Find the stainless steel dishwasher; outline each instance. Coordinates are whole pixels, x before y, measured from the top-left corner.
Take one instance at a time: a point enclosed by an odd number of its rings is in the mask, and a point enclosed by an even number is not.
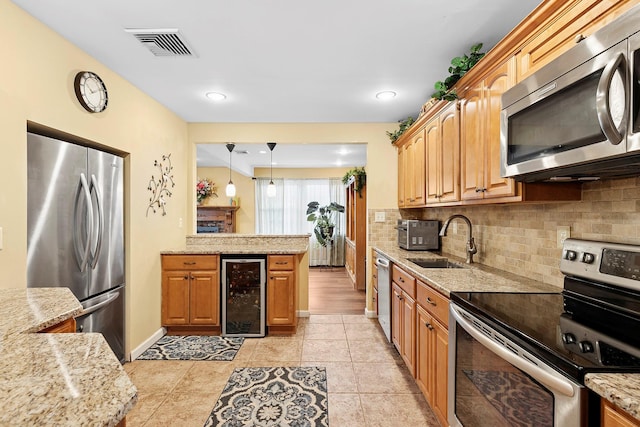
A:
[[[389,274],[390,263],[388,259],[376,252],[376,265],[378,269],[378,320],[388,341],[391,342],[391,303],[390,294],[391,290],[390,281],[390,272]]]

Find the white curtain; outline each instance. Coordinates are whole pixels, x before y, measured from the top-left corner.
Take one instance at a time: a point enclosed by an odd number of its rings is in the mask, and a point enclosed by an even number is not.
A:
[[[292,235],[297,234],[311,234],[309,246],[309,262],[311,266],[323,265],[340,266],[344,265],[345,219],[345,213],[337,213],[333,244],[329,247],[322,247],[317,241],[313,232],[313,223],[306,221],[307,204],[315,200],[322,206],[335,202],[343,206],[345,205],[345,189],[340,178],[320,179],[273,179],[276,189],[276,197],[267,197],[267,189],[270,179],[266,178],[256,178],[256,234]]]

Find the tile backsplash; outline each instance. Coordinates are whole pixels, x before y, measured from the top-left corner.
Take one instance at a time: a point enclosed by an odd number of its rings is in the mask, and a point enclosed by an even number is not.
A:
[[[384,222],[374,222],[374,216],[380,209],[369,209],[369,244],[374,247],[377,242],[397,240],[395,227],[397,218],[434,219],[444,222],[451,214],[463,214],[471,220],[478,252],[473,259],[477,262],[557,286],[562,288],[562,276],[558,267],[561,251],[557,244],[557,229],[561,226],[570,226],[571,237],[634,244],[640,244],[640,178],[629,178],[582,184],[582,202],[556,202],[552,203],[484,205],[461,207],[411,209],[386,209]],[[441,241],[443,252],[465,257],[466,225],[463,221],[454,220],[449,227],[448,233]]]

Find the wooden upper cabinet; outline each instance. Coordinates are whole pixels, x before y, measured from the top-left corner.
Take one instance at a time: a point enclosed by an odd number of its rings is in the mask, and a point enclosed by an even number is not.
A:
[[[460,134],[461,156],[461,184],[463,200],[473,200],[490,198],[516,196],[517,185],[513,179],[500,177],[500,130],[501,96],[504,92],[515,84],[515,59],[512,58],[492,71],[481,81],[464,94],[461,104],[461,129]]]
[[[460,172],[459,165],[459,116],[456,102],[452,102],[437,115],[427,123],[425,131],[427,167],[427,204],[455,202],[459,200],[460,196],[459,176]]]
[[[398,207],[418,207],[425,206],[426,174],[425,139],[425,128],[422,126],[411,132],[398,146]]]
[[[577,41],[587,37],[634,6],[638,2],[626,0],[573,0],[562,2],[553,2],[557,5],[547,21],[523,47],[517,56],[518,60],[518,81],[526,78],[546,64],[574,46]]]

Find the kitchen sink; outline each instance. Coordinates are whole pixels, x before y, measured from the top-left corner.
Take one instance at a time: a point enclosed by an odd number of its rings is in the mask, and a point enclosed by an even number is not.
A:
[[[421,267],[426,268],[464,268],[464,266],[457,263],[451,262],[446,258],[407,258],[407,260]]]

